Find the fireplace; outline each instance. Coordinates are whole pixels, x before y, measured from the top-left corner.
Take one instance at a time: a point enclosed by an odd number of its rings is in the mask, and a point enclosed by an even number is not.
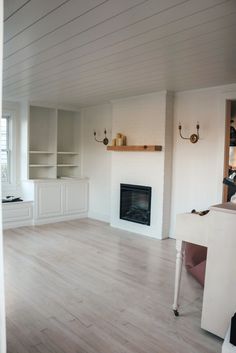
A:
[[[120,219],[121,219],[150,226],[151,206],[151,187],[147,186],[134,185],[126,184],[120,184]]]

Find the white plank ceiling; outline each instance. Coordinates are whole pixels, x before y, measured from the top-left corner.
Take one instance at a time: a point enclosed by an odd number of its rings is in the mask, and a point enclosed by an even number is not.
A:
[[[174,91],[228,84],[236,82],[236,0],[86,0],[5,0],[4,41],[3,95],[5,99],[18,101],[23,100],[73,106],[77,107],[106,102],[112,99],[155,91],[166,90]]]

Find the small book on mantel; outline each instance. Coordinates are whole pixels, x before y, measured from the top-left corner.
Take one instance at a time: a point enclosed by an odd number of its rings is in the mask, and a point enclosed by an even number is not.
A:
[[[236,313],[235,313],[231,320],[231,324],[230,337],[230,343],[235,346],[236,346]]]

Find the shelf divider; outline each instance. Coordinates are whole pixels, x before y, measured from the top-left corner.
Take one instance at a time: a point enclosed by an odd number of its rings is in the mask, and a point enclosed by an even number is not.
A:
[[[78,155],[78,153],[76,152],[68,152],[58,151],[57,154],[66,155]]]
[[[29,151],[30,154],[54,154],[54,152],[46,151]]]
[[[78,167],[78,165],[72,164],[57,164],[57,167]]]
[[[39,167],[37,168],[41,167],[46,168],[44,167],[49,168],[56,167],[56,165],[52,165],[42,164],[30,164],[29,167],[34,167],[32,168]]]

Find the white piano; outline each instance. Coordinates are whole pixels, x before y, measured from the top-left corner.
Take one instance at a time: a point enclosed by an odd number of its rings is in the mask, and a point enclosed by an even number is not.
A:
[[[181,274],[184,252],[184,246],[185,242],[206,246],[208,250],[206,266],[206,272],[202,312],[201,327],[206,330],[222,338],[224,338],[230,323],[231,316],[236,312],[236,204],[230,202],[212,206],[209,213],[204,216],[188,213],[177,215],[175,232],[177,253],[176,264],[175,291],[173,309],[177,317],[181,311],[179,300],[179,296],[181,280]]]

